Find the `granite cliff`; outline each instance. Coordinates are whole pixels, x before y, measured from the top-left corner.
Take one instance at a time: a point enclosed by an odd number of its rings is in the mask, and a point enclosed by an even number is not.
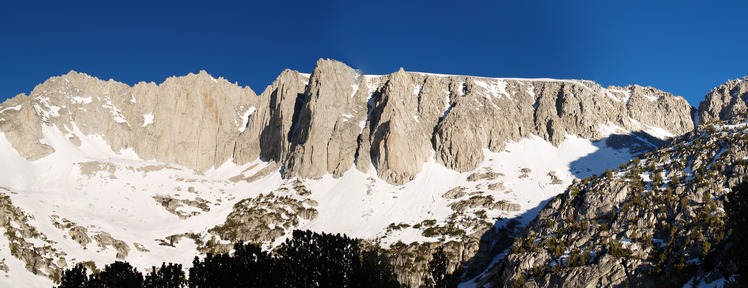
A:
[[[56,127],[74,143],[81,145],[74,132],[79,131],[85,135],[99,135],[116,151],[131,149],[141,158],[180,164],[203,171],[230,161],[241,165],[259,159],[285,164],[284,177],[319,178],[328,173],[339,177],[353,166],[362,171],[375,168],[379,177],[393,184],[407,183],[419,173],[422,165],[432,157],[449,168],[462,172],[473,170],[484,160],[483,149],[498,152],[507,145],[534,134],[558,146],[569,134],[598,141],[605,136],[607,127],[617,127],[632,132],[650,132],[664,138],[680,135],[693,129],[690,106],[684,99],[651,87],[632,86],[604,88],[590,81],[539,79],[496,79],[462,76],[448,76],[400,71],[384,76],[364,76],[342,63],[331,60],[320,60],[311,75],[286,70],[259,96],[248,87],[240,87],[221,78],[215,79],[205,72],[167,79],[162,84],[138,83],[132,87],[112,80],[105,81],[77,72],[52,78],[36,87],[28,96],[20,95],[5,102],[1,116],[0,129],[20,154],[30,160],[39,159],[55,151],[42,140],[45,127]],[[710,119],[709,112],[704,111],[701,119]],[[742,100],[721,100],[740,105]]]

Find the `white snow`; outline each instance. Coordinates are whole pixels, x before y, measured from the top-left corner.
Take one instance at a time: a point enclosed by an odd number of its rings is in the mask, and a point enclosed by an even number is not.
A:
[[[33,106],[38,115],[40,115],[43,121],[46,121],[52,117],[59,117],[59,111],[61,107],[55,106],[50,104],[48,97],[37,97],[38,103],[33,103]]]
[[[257,109],[253,106],[252,106],[248,108],[240,117],[242,121],[242,124],[238,127],[238,131],[240,132],[244,132],[248,124],[249,118],[256,110]]]
[[[720,288],[725,287],[727,283],[726,284],[727,280],[723,277],[719,278],[711,282],[707,283],[707,279],[703,279],[707,277],[705,277],[698,279],[698,283],[695,287],[693,284],[694,280],[694,278],[698,276],[695,276],[691,278],[684,284],[683,288],[703,288],[701,287],[708,288]]]
[[[359,89],[359,85],[357,84],[352,84],[352,92],[350,96],[351,98],[354,97],[358,90]]]
[[[20,111],[22,107],[23,106],[19,104],[19,105],[8,107],[1,109],[0,108],[0,113],[2,113],[6,111],[11,110]]]
[[[71,98],[72,102],[78,104],[88,104],[92,102],[92,97],[84,97],[76,96]]]
[[[644,95],[643,95],[648,101],[653,102],[657,101],[660,97],[659,96],[655,96],[646,94]]]
[[[16,152],[1,132],[0,141],[0,191],[11,197],[14,204],[33,216],[28,222],[54,242],[53,247],[65,251],[68,266],[80,261],[93,260],[100,268],[114,261],[116,252],[111,248],[100,250],[94,242],[85,249],[70,239],[65,232],[53,226],[49,220],[52,215],[68,219],[89,229],[89,236],[104,232],[127,243],[131,249],[126,260],[141,270],[165,261],[190,266],[196,247],[193,241],[184,239],[174,247],[159,245],[155,239],[163,239],[169,235],[194,232],[208,237],[206,231],[223,222],[236,203],[246,198],[268,193],[287,183],[277,170],[252,182],[227,180],[237,175],[252,176],[270,164],[258,160],[239,166],[230,160],[220,166],[200,173],[178,165],[141,160],[131,147],[115,153],[101,135],[84,135],[73,122],[70,127],[42,126],[42,141],[55,149],[54,153],[36,161],[27,161]],[[416,224],[432,218],[442,226],[453,212],[447,205],[457,200],[441,197],[447,191],[459,185],[473,191],[480,190],[496,199],[521,205],[519,212],[486,211],[488,219],[520,217],[519,221],[526,225],[550,197],[562,192],[574,178],[583,178],[630,159],[629,153],[608,148],[602,143],[567,135],[567,139],[557,147],[535,136],[507,144],[504,152],[484,150],[485,160],[473,171],[460,173],[438,164],[432,154],[413,180],[401,186],[394,186],[380,179],[372,165],[366,173],[352,167],[339,178],[326,175],[318,180],[303,180],[312,193],[309,197],[318,202],[318,217],[311,221],[302,221],[298,228],[331,233],[344,233],[352,237],[378,239],[385,248],[395,242],[436,241],[441,239],[423,236],[421,231],[412,227],[386,234],[386,227],[393,223]],[[181,199],[201,198],[209,201],[210,211],[206,212],[185,205],[179,211],[200,213],[183,221],[168,212],[152,198],[157,195],[167,195]],[[47,280],[27,273],[19,261],[11,256],[0,240],[0,257],[5,257],[11,271],[0,283],[29,283],[33,286],[49,284]],[[504,174],[495,180],[466,181],[470,174],[488,169]],[[563,181],[563,185],[552,185],[547,175],[552,170]],[[495,182],[503,182],[507,190],[495,191],[484,188]],[[85,165],[103,168],[84,175],[80,168]],[[134,242],[142,245],[151,252],[141,252],[134,248]],[[531,168],[527,178],[520,178],[522,168]],[[80,139],[80,146],[68,141],[72,135]],[[249,107],[243,119],[248,119],[255,107]],[[277,239],[272,243],[264,243],[265,247],[281,243],[284,239]]]
[[[373,97],[374,92],[376,91],[379,86],[381,79],[377,76],[365,75],[364,78],[366,84],[367,90],[367,106],[369,109],[373,109],[375,100]],[[364,128],[365,128],[366,122],[370,115],[371,110],[368,110],[366,116],[359,123],[360,130],[359,133],[360,135],[362,133]]]
[[[420,85],[413,84],[413,94],[415,95],[419,95],[422,88],[422,86]]]
[[[448,114],[451,108],[450,97],[450,92],[446,90],[442,90],[444,93],[445,91],[444,102],[444,106],[442,114],[440,118],[440,121],[444,120]]]
[[[180,166],[140,160],[130,148],[117,153],[113,152],[100,136],[84,136],[73,123],[72,133],[81,139],[81,147],[71,144],[57,127],[43,126],[44,142],[52,146],[56,152],[35,162],[29,162],[15,152],[0,132],[0,181],[1,191],[10,196],[14,204],[32,215],[28,222],[55,243],[53,247],[66,252],[68,266],[80,261],[93,260],[100,268],[114,261],[116,253],[112,247],[99,251],[95,243],[89,244],[87,250],[68,238],[65,232],[53,226],[49,219],[53,215],[69,219],[77,224],[88,228],[90,237],[103,231],[115,238],[125,241],[131,248],[126,260],[142,270],[163,261],[179,263],[189,267],[192,259],[195,255],[195,243],[184,239],[175,247],[161,246],[153,239],[162,239],[169,235],[191,231],[201,232],[223,221],[234,203],[249,196],[269,192],[281,183],[280,175],[276,172],[251,184],[243,182],[236,183],[225,180],[246,170],[251,172],[266,166],[258,161],[245,165],[225,164],[202,174]],[[211,202],[211,211],[182,221],[166,211],[151,198],[155,195],[183,195],[177,198],[196,197],[186,192],[189,186],[200,192],[200,197]],[[7,277],[0,277],[0,286],[12,287],[22,283],[36,287],[48,287],[52,284],[46,279],[27,272],[20,261],[10,255],[7,246],[0,236],[0,258],[4,258],[11,270]],[[112,174],[105,169],[90,175],[81,175],[80,164],[95,161],[114,167]],[[134,243],[140,243],[151,252],[141,252],[134,248]],[[140,168],[165,166],[150,172]],[[185,206],[184,211],[195,211]],[[258,166],[249,170],[252,165]]]
[[[481,87],[487,91],[489,97],[499,97],[503,95],[510,99],[512,98],[506,90],[507,83],[501,79],[487,79],[483,80],[475,79],[474,84]]]
[[[618,134],[628,134],[628,131],[612,123],[608,122],[607,124],[598,126],[598,130],[605,134],[605,135]]]
[[[622,94],[622,99],[618,96],[611,97],[619,101],[622,101],[627,104],[631,96],[631,92],[630,90],[616,89],[606,89],[606,91]],[[610,95],[606,93],[606,95]]]
[[[507,77],[484,77],[472,75],[447,74],[443,74],[422,72],[421,72],[408,72],[413,73],[424,75],[442,77],[466,77],[486,79],[492,79],[510,81],[536,82],[569,82],[578,83],[586,80],[566,79],[544,78],[525,78]]]
[[[375,92],[379,85],[381,80],[378,77],[374,76],[365,76],[364,78],[366,81],[367,88],[368,90],[367,92],[370,97],[374,92]]]
[[[142,127],[145,127],[149,125],[154,123],[154,116],[152,113],[148,113],[148,114],[141,115],[143,116],[143,123]]]
[[[114,121],[118,123],[124,123],[128,125],[129,126],[128,122],[121,113],[119,109],[115,107],[111,100],[107,97],[102,105],[103,108],[105,108],[109,109]]]
[[[309,181],[313,199],[319,202],[319,217],[301,228],[332,233],[345,233],[350,236],[369,239],[380,237],[384,247],[400,240],[405,243],[415,241],[435,241],[412,229],[405,229],[391,237],[384,237],[383,232],[391,223],[415,224],[427,219],[435,219],[442,224],[453,211],[446,205],[450,202],[440,196],[447,191],[457,186],[470,187],[489,184],[488,179],[481,182],[470,182],[465,179],[473,172],[459,173],[436,163],[433,157],[421,167],[421,171],[413,180],[400,187],[388,184],[377,177],[373,167],[365,174],[353,167],[338,180],[327,174],[321,180]],[[496,181],[503,181],[507,191],[487,191],[497,200],[503,200],[522,205],[522,210],[517,212],[489,211],[489,218],[500,216],[508,218],[522,215],[521,222],[528,224],[545,200],[562,192],[572,179],[601,173],[605,168],[612,167],[628,159],[630,154],[614,150],[575,136],[569,136],[558,148],[536,136],[507,145],[506,151],[495,153],[485,149],[486,159],[477,170],[489,167],[494,171],[505,174]],[[550,170],[555,172],[566,185],[552,185],[547,174]],[[527,167],[532,170],[527,178],[519,178],[521,168]],[[366,192],[369,187],[373,191],[370,195]],[[371,185],[369,179],[375,181]]]
[[[658,127],[648,126],[646,130],[645,131],[646,133],[652,136],[663,140],[673,138],[675,135],[668,131],[662,128]]]
[[[534,89],[534,85],[530,84],[528,88],[527,86],[527,92],[534,100],[536,97],[536,95]]]

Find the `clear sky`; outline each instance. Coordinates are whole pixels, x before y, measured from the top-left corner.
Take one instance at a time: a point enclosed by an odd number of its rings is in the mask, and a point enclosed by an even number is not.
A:
[[[31,1],[3,1],[0,6],[0,100],[31,91],[35,85],[50,77],[76,70],[104,79],[112,78],[132,85],[140,81],[162,82],[167,77],[206,70],[215,77],[222,76],[241,85],[248,85],[259,94],[285,67],[310,73],[319,57],[337,59],[368,74],[389,74],[402,67],[410,71],[497,77],[539,77],[589,79],[607,85],[647,84],[685,97],[694,107],[713,86],[748,75],[748,1],[638,1],[599,0],[581,1],[499,1],[435,1],[431,0],[327,1],[117,1],[111,0]]]

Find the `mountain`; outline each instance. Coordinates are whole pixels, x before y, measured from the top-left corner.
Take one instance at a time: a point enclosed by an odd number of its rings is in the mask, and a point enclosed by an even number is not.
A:
[[[545,203],[575,181],[615,166],[693,130],[692,109],[684,99],[648,86],[602,87],[594,82],[579,80],[485,78],[400,71],[387,75],[365,75],[335,60],[320,60],[310,75],[286,70],[260,94],[204,72],[166,79],[162,84],[141,83],[131,86],[111,80],[104,81],[76,71],[50,79],[37,86],[28,96],[21,94],[0,104],[0,208],[5,236],[0,238],[2,286],[50,286],[61,270],[81,261],[98,268],[121,258],[142,269],[167,261],[188,265],[198,253],[228,251],[235,241],[253,241],[271,249],[286,239],[294,228],[350,235],[388,249],[401,282],[415,287],[421,283],[430,254],[442,245],[450,260],[450,272],[465,266],[465,279],[471,278],[499,259],[496,250],[509,226],[513,234],[532,220]]]
[[[701,124],[695,130],[675,139],[671,144],[632,160],[603,175],[576,181],[561,194],[550,201],[505,252],[506,256],[478,279],[479,286],[489,283],[493,286],[557,287],[628,286],[640,287],[685,286],[722,287],[727,280],[734,281],[741,263],[736,258],[744,241],[741,208],[744,202],[735,203],[747,190],[741,187],[748,172],[748,124],[745,101],[748,97],[748,86],[744,79],[727,82],[711,91],[699,107],[698,113]]]

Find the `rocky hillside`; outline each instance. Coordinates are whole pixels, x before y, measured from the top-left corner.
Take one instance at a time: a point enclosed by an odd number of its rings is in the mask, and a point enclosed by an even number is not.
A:
[[[131,86],[74,72],[42,82],[27,96],[22,94],[0,104],[0,193],[5,237],[0,237],[0,275],[0,286],[16,286],[19,282],[42,287],[59,278],[60,270],[82,262],[94,269],[119,259],[144,269],[163,261],[189,265],[196,254],[229,250],[235,241],[250,241],[272,250],[295,229],[347,234],[389,251],[400,283],[418,287],[427,271],[428,256],[441,246],[450,260],[449,271],[464,269],[466,278],[476,275],[497,259],[494,244],[507,242],[537,214],[538,208],[574,181],[603,171],[693,129],[692,109],[684,99],[647,86],[603,87],[587,80],[507,79],[444,75],[400,71],[382,76],[363,75],[338,61],[320,60],[310,75],[286,70],[258,96],[252,90],[202,72],[168,79],[161,84],[141,83]]]
[[[486,273],[478,282],[501,286],[552,287],[631,286],[638,287],[681,287],[685,284],[696,283],[710,287],[723,285],[726,278],[737,273],[735,264],[729,261],[730,246],[743,244],[734,242],[730,236],[733,230],[744,228],[732,226],[726,217],[725,204],[727,194],[743,181],[748,170],[748,124],[744,100],[747,95],[744,82],[739,80],[726,83],[710,93],[699,109],[699,116],[705,122],[692,132],[678,138],[672,144],[634,159],[602,175],[576,181],[562,194],[551,200],[532,222],[507,250],[505,258]]]

